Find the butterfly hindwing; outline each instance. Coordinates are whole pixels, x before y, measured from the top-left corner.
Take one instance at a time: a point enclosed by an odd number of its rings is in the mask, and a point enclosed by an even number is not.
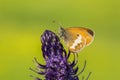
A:
[[[69,28],[63,29],[63,27],[60,33],[62,34],[63,39],[65,42],[68,48],[71,52],[76,53],[80,51],[86,46],[87,46],[91,43],[92,43],[94,36],[94,35],[93,31],[87,28],[77,27],[71,27],[73,28]]]

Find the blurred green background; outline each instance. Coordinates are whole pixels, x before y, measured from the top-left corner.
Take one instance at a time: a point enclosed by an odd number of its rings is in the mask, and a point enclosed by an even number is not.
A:
[[[32,80],[34,79],[28,76],[31,75],[36,75],[35,73],[29,70],[29,67],[35,67],[32,61],[34,57],[37,57],[40,63],[44,63],[42,56],[41,46],[40,39],[40,35],[47,29],[51,30],[57,33],[58,31],[59,26],[56,24],[52,23],[53,19],[61,23],[65,27],[76,26],[80,26],[87,27],[95,31],[95,39],[93,43],[88,47],[87,47],[82,51],[79,54],[79,68],[81,69],[83,65],[85,58],[87,61],[87,65],[83,75],[86,76],[90,70],[92,73],[89,80],[120,80],[120,63],[119,65],[120,57],[120,24],[120,1],[118,0],[18,0],[0,0],[0,65],[0,80]]]

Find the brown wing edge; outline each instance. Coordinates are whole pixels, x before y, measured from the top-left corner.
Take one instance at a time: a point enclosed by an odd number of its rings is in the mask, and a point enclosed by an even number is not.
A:
[[[92,30],[88,29],[87,28],[87,32],[92,36],[94,36],[94,32]]]

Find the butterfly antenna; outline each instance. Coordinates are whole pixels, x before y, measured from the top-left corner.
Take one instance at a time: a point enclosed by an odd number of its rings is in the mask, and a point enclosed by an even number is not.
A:
[[[58,33],[59,37],[62,37],[65,33],[64,34],[65,31],[62,24],[59,22],[55,22],[57,21],[53,20],[53,23],[56,23],[59,27],[59,32]]]
[[[60,28],[60,29],[64,29],[62,28],[63,26],[61,23],[54,20],[52,22],[57,24]]]

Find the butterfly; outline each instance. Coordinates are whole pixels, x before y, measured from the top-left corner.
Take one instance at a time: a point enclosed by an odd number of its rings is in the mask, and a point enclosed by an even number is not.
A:
[[[60,36],[64,41],[68,48],[70,52],[74,53],[78,53],[79,52],[84,48],[92,43],[94,39],[94,32],[90,29],[82,27],[70,27],[65,29],[61,27],[60,26],[60,30],[59,34]]]

